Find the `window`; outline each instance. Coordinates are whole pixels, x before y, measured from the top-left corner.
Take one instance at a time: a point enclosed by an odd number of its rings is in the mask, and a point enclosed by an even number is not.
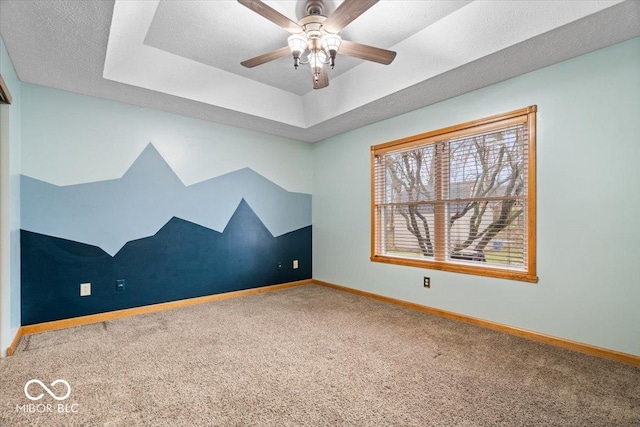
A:
[[[372,157],[372,261],[397,264],[533,282],[537,282],[535,260],[535,142],[536,105],[527,108],[371,147]]]
[[[11,96],[2,76],[0,74],[0,104],[11,104],[12,100]]]

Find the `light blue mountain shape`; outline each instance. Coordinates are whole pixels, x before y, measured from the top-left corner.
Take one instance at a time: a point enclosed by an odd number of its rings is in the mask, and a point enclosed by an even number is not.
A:
[[[149,144],[121,178],[98,182],[65,186],[58,186],[26,176],[21,176],[21,228],[25,230],[97,246],[113,256],[129,241],[152,236],[174,216],[217,231],[222,232],[243,198],[250,204],[256,214],[275,237],[311,225],[311,194],[289,192],[249,168],[239,170],[188,186],[183,184],[152,144]]]

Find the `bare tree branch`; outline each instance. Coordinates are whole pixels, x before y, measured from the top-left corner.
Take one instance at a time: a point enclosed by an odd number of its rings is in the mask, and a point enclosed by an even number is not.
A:
[[[524,188],[523,167],[523,153],[513,134],[493,133],[469,138],[449,141],[438,144],[447,144],[448,159],[454,159],[446,165],[444,178],[448,185],[449,196],[454,198],[479,199],[457,204],[456,212],[449,212],[448,225],[450,232],[462,218],[466,218],[464,227],[466,238],[454,243],[451,256],[471,248],[477,253],[483,253],[490,241],[522,215],[523,209],[515,206]],[[433,200],[436,168],[436,155],[424,147],[388,156],[386,165],[394,203],[417,202]],[[433,213],[426,214],[418,203],[394,209],[404,220],[407,229],[415,238],[418,247],[424,256],[434,256],[434,247],[429,221],[433,221]],[[494,196],[506,197],[498,203],[480,199]],[[491,214],[491,221],[486,219]],[[479,259],[484,260],[484,254]]]

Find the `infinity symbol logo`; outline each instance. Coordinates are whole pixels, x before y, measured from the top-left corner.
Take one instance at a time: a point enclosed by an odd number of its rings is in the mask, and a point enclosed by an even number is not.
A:
[[[50,396],[59,401],[67,399],[71,393],[71,388],[68,382],[62,379],[58,379],[51,383],[51,387],[53,387],[57,384],[60,383],[64,384],[67,388],[67,392],[63,396],[59,397],[55,394],[43,383],[37,379],[32,379],[25,384],[24,391],[26,397],[34,401],[42,399],[44,395],[44,392],[35,397],[29,394],[28,388],[32,383],[36,383],[40,385],[44,391],[46,391]]]

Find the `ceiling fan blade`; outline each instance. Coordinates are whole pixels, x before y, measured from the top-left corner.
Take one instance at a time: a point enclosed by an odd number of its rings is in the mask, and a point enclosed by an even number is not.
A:
[[[383,49],[362,44],[353,42],[346,40],[342,40],[342,42],[337,53],[375,62],[386,65],[390,64],[396,56],[396,52]]]
[[[303,32],[303,29],[299,25],[266,4],[259,0],[238,0],[238,2],[279,26],[291,33],[294,34]]]
[[[317,80],[316,79],[315,75],[312,74],[313,80],[313,88],[316,89],[320,89],[328,86],[329,84],[328,73],[327,67],[323,66]]]
[[[380,0],[345,0],[322,24],[325,31],[336,34]]]
[[[248,68],[252,68],[282,57],[286,56],[291,54],[289,47],[282,47],[282,48],[275,50],[241,62],[241,66],[242,65]]]

